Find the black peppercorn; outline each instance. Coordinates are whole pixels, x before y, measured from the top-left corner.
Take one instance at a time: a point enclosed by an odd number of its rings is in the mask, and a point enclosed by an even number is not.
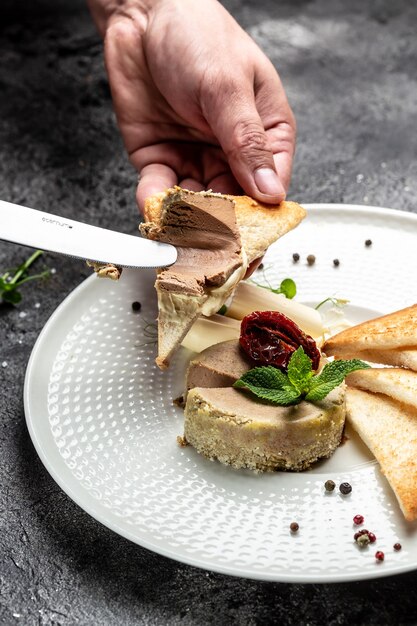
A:
[[[292,257],[294,262],[296,263],[297,262],[300,260],[300,255],[297,253],[293,253]]]
[[[327,480],[324,485],[325,489],[328,492],[330,492],[334,491],[336,485],[334,481],[332,480]]]
[[[350,494],[352,490],[352,486],[348,483],[346,482],[344,482],[340,484],[339,488],[340,492],[344,495],[346,495]]]
[[[340,260],[336,258],[336,259],[333,260],[333,262],[334,266],[338,267],[340,264]]]
[[[290,529],[292,533],[294,533],[298,532],[299,528],[299,524],[296,522],[292,522],[290,525]]]
[[[132,310],[135,312],[139,312],[141,309],[141,303],[137,301],[133,301],[131,307],[132,305]]]
[[[369,247],[370,246],[372,245],[372,241],[371,239],[367,239],[365,242],[365,246]]]

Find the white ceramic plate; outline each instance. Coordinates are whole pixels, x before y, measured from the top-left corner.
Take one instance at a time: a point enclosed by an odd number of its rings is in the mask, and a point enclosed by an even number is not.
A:
[[[117,533],[153,551],[196,566],[233,575],[268,580],[292,582],[352,581],[404,572],[417,567],[417,525],[405,523],[395,499],[374,458],[354,435],[331,458],[305,473],[258,474],[232,469],[204,459],[190,447],[180,448],[175,439],[182,431],[182,411],[171,404],[182,392],[188,354],[182,349],[169,371],[161,373],[154,364],[155,347],[146,324],[156,317],[153,271],[125,271],[119,284],[91,277],[66,298],[47,323],[36,344],[28,366],[25,387],[25,408],[28,428],[40,458],[57,483],[84,510]],[[265,260],[269,281],[276,283],[290,275],[298,285],[298,301],[317,303],[330,295],[350,299],[346,314],[355,322],[410,305],[415,301],[415,273],[417,266],[417,216],[385,209],[339,205],[313,205],[305,222],[270,249]],[[361,551],[353,541],[353,515],[364,514],[366,527],[377,535],[377,543]],[[329,477],[339,484],[346,480],[353,485],[352,495],[343,497],[338,491],[326,495],[323,485]],[[376,548],[385,551],[385,562],[377,563],[374,557]],[[295,520],[301,525],[298,533],[291,536],[288,525]],[[309,268],[304,260],[308,254],[316,254],[316,263]],[[141,313],[132,313],[131,302],[142,302]],[[292,252],[299,252],[301,261],[293,265]],[[392,545],[399,540],[404,548],[394,553]],[[339,268],[332,265],[335,257],[340,260]],[[372,246],[363,244],[370,237]]]

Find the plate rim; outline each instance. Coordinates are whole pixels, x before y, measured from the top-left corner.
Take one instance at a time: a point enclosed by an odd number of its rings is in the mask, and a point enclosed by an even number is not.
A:
[[[62,471],[57,471],[44,448],[34,424],[30,400],[34,376],[33,371],[36,361],[53,323],[82,291],[88,288],[89,284],[98,278],[93,274],[75,287],[60,303],[46,321],[35,342],[27,364],[24,381],[23,397],[25,420],[31,440],[43,465],[52,478],[73,502],[99,523],[131,542],[162,556],[204,570],[244,579],[271,582],[306,584],[343,583],[377,579],[406,573],[417,570],[417,562],[408,564],[400,563],[389,568],[378,568],[374,571],[353,573],[314,574],[307,579],[305,574],[297,573],[277,575],[266,570],[259,571],[253,570],[242,572],[235,567],[228,567],[217,562],[202,564],[201,559],[161,546],[159,542],[137,537],[133,532],[119,526],[116,521],[108,518],[112,516],[111,511],[97,506],[98,502],[94,500],[94,505],[90,506],[88,497],[83,498],[83,492],[76,492],[65,479],[66,474],[71,475],[66,465],[62,463]],[[417,214],[404,210],[365,205],[337,203],[301,203],[307,210],[312,212],[342,210],[360,213],[384,214],[397,219],[417,222]]]

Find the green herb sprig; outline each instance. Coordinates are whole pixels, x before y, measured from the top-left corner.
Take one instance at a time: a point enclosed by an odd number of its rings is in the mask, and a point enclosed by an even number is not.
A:
[[[327,303],[330,303],[335,306],[339,308],[341,308],[345,306],[345,305],[349,303],[349,300],[347,299],[332,297],[328,297],[315,306],[316,311],[317,310]]]
[[[285,406],[300,403],[303,399],[314,402],[324,399],[335,387],[341,384],[346,376],[353,371],[370,368],[368,364],[358,359],[344,360],[336,360],[325,365],[319,374],[313,374],[312,362],[301,346],[291,355],[286,373],[272,366],[257,367],[250,370],[234,383],[234,388],[247,388],[256,396],[277,405]]]
[[[29,258],[16,268],[8,270],[0,276],[0,293],[1,299],[5,302],[13,305],[17,304],[23,299],[19,289],[24,283],[35,280],[43,279],[49,277],[51,273],[49,269],[37,274],[29,275],[29,270],[32,265],[44,252],[40,250],[36,250]]]
[[[267,285],[263,285],[253,280],[249,281],[261,288],[266,289],[273,293],[278,294],[282,294],[288,299],[294,298],[297,292],[296,283],[291,278],[287,278],[281,281],[279,287],[274,288],[265,277]]]

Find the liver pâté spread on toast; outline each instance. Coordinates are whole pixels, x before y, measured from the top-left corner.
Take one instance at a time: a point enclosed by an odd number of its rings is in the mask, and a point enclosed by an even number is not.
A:
[[[176,187],[146,199],[144,210],[145,223],[140,226],[141,233],[146,237],[173,244],[178,248],[178,260],[172,267],[159,270],[155,285],[158,298],[158,350],[157,365],[163,369],[169,366],[170,360],[193,323],[201,315],[213,315],[229,297],[245,274],[249,264],[263,255],[271,243],[296,226],[305,217],[305,211],[300,205],[290,202],[283,202],[275,206],[263,205],[246,196],[229,196],[208,192],[193,192]]]

